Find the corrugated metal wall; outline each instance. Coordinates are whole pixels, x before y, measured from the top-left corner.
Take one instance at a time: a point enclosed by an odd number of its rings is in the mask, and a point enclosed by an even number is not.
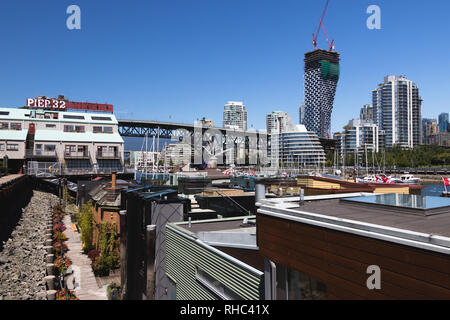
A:
[[[168,276],[176,282],[176,296],[177,300],[212,300],[218,298],[195,279],[197,267],[206,272],[242,298],[242,299],[253,300],[263,299],[264,290],[263,286],[264,282],[264,276],[262,272],[252,272],[241,267],[229,260],[216,254],[213,250],[209,250],[203,246],[199,245],[195,240],[188,235],[182,235],[174,230],[173,226],[166,226],[166,272]]]

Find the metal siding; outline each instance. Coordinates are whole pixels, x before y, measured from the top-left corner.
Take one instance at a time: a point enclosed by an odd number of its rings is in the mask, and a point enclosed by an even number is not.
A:
[[[193,239],[189,239],[189,236],[184,237],[178,234],[169,228],[167,228],[166,235],[167,254],[166,261],[166,272],[176,281],[177,289],[177,299],[217,299],[215,296],[195,279],[196,271],[197,266],[219,281],[244,299],[257,300],[262,298],[263,274],[254,274],[237,266],[229,261],[198,245]]]

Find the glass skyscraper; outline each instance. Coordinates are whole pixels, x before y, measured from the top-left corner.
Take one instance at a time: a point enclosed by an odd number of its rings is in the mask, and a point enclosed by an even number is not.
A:
[[[449,121],[449,114],[447,113],[441,113],[439,116],[439,131],[442,132],[446,132],[448,131]]]

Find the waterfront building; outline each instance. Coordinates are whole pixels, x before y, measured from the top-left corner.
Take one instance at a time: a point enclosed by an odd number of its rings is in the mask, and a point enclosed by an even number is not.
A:
[[[449,128],[449,114],[447,113],[441,113],[439,116],[439,131],[442,132],[447,132]]]
[[[225,128],[242,130],[243,131],[247,131],[248,123],[248,119],[247,112],[245,109],[245,105],[241,102],[230,101],[224,106],[223,121],[223,127]]]
[[[130,158],[130,165],[138,167],[151,167],[152,165],[156,165],[158,160],[159,152],[147,151],[131,151]]]
[[[427,137],[427,144],[433,144],[445,147],[450,147],[450,132],[438,132]]]
[[[266,120],[267,132],[268,134],[285,132],[286,131],[291,129],[292,127],[292,121],[288,113],[281,111],[275,111],[266,116]]]
[[[296,125],[291,129],[284,132],[272,134],[269,142],[270,146],[269,151],[269,159],[270,157],[272,167],[276,167],[280,166],[285,167],[290,167],[315,168],[323,166],[325,163],[325,153],[317,135],[313,131],[308,131],[304,125]]]
[[[7,156],[19,163],[19,167],[25,164],[53,163],[65,174],[109,173],[123,170],[123,152],[124,142],[118,131],[118,122],[113,114],[97,113],[71,112],[51,109],[0,108],[0,157]]]
[[[421,110],[422,100],[419,94],[419,90],[418,86],[404,76],[396,76],[393,75],[385,77],[384,82],[378,86],[378,88],[372,91],[372,96],[374,112],[374,123],[377,124],[380,130],[384,130],[386,134],[386,147],[390,147],[397,145],[406,148],[413,148],[419,145],[421,141]]]
[[[265,259],[265,300],[342,299],[381,299],[396,300],[447,299],[450,295],[450,283],[442,279],[450,279],[450,232],[447,226],[450,221],[450,199],[403,194],[382,194],[369,196],[363,193],[353,193],[344,195],[306,196],[303,202],[299,202],[299,197],[260,200],[256,223],[257,233],[257,245],[259,252]]]
[[[331,122],[331,117],[336,89],[340,74],[339,53],[320,49],[317,49],[305,54],[304,86],[305,104],[304,118],[303,122],[307,130],[315,133],[320,138],[330,138]]]
[[[372,122],[364,121],[360,119],[353,119],[344,127],[345,131],[334,136],[338,139],[337,148],[340,155],[346,154],[353,153],[357,152],[360,156],[366,151],[379,152],[379,137],[378,126]]]
[[[164,159],[165,165],[168,167],[183,165],[190,163],[193,155],[193,151],[192,147],[188,144],[184,143],[177,143],[173,144],[169,144],[164,148],[162,152]]]
[[[264,259],[259,254],[256,244],[256,223],[255,215],[235,218],[227,218],[216,220],[172,223],[166,224],[165,230],[166,238],[166,274],[169,280],[168,293],[168,299],[173,300],[264,300]]]
[[[372,122],[374,121],[374,109],[372,105],[368,104],[361,106],[360,117],[361,121]]]

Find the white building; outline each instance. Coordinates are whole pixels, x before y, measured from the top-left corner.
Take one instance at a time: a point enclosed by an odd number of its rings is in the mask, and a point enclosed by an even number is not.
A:
[[[119,171],[123,169],[123,160],[124,142],[118,131],[118,122],[113,114],[72,112],[51,110],[0,108],[0,158],[7,157],[27,165],[28,161],[51,163],[59,163],[65,174],[108,173],[112,171]]]
[[[277,133],[281,133],[292,129],[292,121],[288,113],[283,111],[275,111],[266,116],[266,120],[267,132],[268,134]]]
[[[357,152],[360,154],[366,151],[379,152],[379,129],[377,125],[371,122],[358,119],[352,119],[345,128],[345,132],[337,133],[335,136],[338,141],[337,145],[340,155],[345,154]]]
[[[138,168],[145,167],[152,167],[153,165],[157,165],[158,160],[159,152],[147,151],[132,151],[130,157],[130,164],[133,166],[140,167]]]
[[[238,102],[230,101],[224,106],[223,121],[223,127],[225,128],[236,129],[244,131],[247,131],[248,125],[247,111],[245,110],[245,106],[242,102]]]
[[[397,76],[391,75],[385,77],[384,83],[379,85],[378,88],[372,91],[373,116],[374,122],[382,130],[386,133],[385,138],[385,144],[387,148],[396,145],[406,148],[413,148],[419,145],[421,140],[421,110],[422,100],[419,94],[419,89],[417,85],[403,76]]]
[[[174,144],[170,144],[166,146],[162,152],[163,152],[164,159],[166,166],[170,167],[188,164],[191,162],[192,152],[192,148],[189,144],[183,143],[178,143]]]
[[[278,166],[296,168],[317,168],[325,165],[326,155],[317,135],[314,132],[308,131],[304,125],[297,125],[290,129],[281,133],[276,133],[271,135],[269,153],[272,167],[280,167]]]

